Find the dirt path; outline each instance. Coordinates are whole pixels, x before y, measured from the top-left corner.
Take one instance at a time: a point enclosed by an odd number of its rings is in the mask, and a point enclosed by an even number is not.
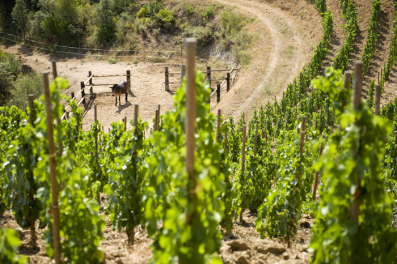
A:
[[[310,57],[306,55],[308,52],[312,54],[313,50],[320,40],[323,33],[321,28],[314,32],[312,28],[308,28],[307,18],[302,11],[299,16],[295,16],[269,4],[252,1],[246,1],[243,5],[240,1],[232,0],[217,0],[218,2],[232,6],[236,6],[239,10],[254,16],[259,19],[260,26],[266,29],[266,39],[267,43],[258,43],[255,45],[263,48],[271,46],[271,52],[267,57],[265,62],[260,58],[262,67],[260,73],[258,73],[258,57],[254,57],[249,67],[240,74],[240,79],[232,91],[227,94],[216,107],[216,109],[222,109],[225,116],[233,116],[234,120],[238,119],[241,113],[244,112],[249,115],[269,100],[273,100],[281,97],[282,91],[286,89],[288,83],[292,82],[304,65],[310,61]],[[301,2],[296,9],[302,9],[306,12],[317,12],[314,6],[306,4],[303,8]],[[313,19],[317,19],[321,22],[320,16],[316,18],[310,13],[311,24]]]

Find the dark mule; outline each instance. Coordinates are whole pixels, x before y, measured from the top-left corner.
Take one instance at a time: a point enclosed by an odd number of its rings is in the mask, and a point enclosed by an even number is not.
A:
[[[121,94],[125,94],[125,99],[127,102],[128,92],[128,85],[126,81],[122,81],[119,85],[115,84],[113,87],[110,87],[112,90],[113,95],[116,97],[116,104],[115,104],[117,107],[117,95],[119,98],[119,106],[121,103],[120,96]]]

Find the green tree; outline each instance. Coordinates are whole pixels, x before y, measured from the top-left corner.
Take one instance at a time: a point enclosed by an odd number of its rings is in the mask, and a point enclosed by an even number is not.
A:
[[[15,5],[11,14],[13,19],[13,23],[16,24],[17,28],[22,32],[24,39],[25,37],[25,35],[28,28],[28,11],[26,7],[25,2],[24,0],[16,0],[16,1]]]
[[[116,35],[116,20],[113,15],[112,8],[112,2],[109,0],[101,0],[100,4],[96,12],[94,21],[95,20],[97,27],[95,31],[95,39],[97,43],[101,46],[105,45],[113,41]]]

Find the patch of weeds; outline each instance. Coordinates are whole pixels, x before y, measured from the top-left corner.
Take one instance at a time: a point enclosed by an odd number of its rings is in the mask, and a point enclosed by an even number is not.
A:
[[[291,58],[293,55],[294,50],[294,46],[292,45],[288,45],[288,46],[285,50],[284,52],[286,57],[289,58]]]
[[[186,12],[187,16],[190,16],[194,14],[195,12],[194,6],[190,3],[189,3],[186,8]]]
[[[137,66],[139,61],[136,59],[133,61],[133,63],[136,67]]]
[[[117,60],[113,58],[109,58],[108,61],[110,64],[116,64],[117,62]]]
[[[271,89],[272,85],[265,84],[263,88],[261,90],[262,95],[266,96],[270,96],[274,94],[274,91]]]
[[[127,62],[126,66],[127,65],[131,65],[131,62]]]
[[[253,17],[249,19],[248,22],[249,23],[251,23],[255,21],[255,18]]]

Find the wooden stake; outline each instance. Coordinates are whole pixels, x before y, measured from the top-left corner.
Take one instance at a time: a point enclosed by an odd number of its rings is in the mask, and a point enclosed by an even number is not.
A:
[[[233,153],[233,162],[236,162],[235,147],[235,136],[233,132],[232,131],[233,143],[233,151],[232,149]]]
[[[157,131],[158,129],[157,125],[158,123],[158,109],[156,109],[155,112],[155,118],[154,131]]]
[[[188,173],[189,177],[188,186],[188,193],[192,193],[195,188],[196,184],[196,180],[194,172],[194,168],[195,138],[195,131],[196,109],[196,95],[195,72],[195,58],[197,50],[197,40],[193,38],[187,38],[185,41],[185,48],[187,56],[187,77],[186,84],[187,88],[186,95],[186,121],[185,125],[186,137],[186,169]],[[188,213],[187,216],[187,222],[190,226],[192,219],[192,215]]]
[[[43,79],[45,99],[46,103],[47,123],[47,131],[49,146],[49,153],[48,157],[50,169],[51,188],[52,194],[52,204],[50,209],[52,213],[53,217],[53,231],[55,263],[60,264],[61,262],[60,232],[60,220],[58,204],[58,185],[56,177],[55,151],[55,149],[53,134],[53,118],[51,97],[50,96],[48,72],[44,70],[43,75]]]
[[[181,74],[180,78],[181,76],[180,81],[182,85],[183,80],[186,75],[186,65],[181,64],[183,65],[179,66],[181,67]]]
[[[217,85],[217,102],[219,103],[220,102],[220,98],[221,94],[220,95],[221,91],[220,92],[221,88],[221,84],[219,82]]]
[[[31,94],[28,96],[29,106],[30,111],[29,118],[29,123],[33,125],[34,119],[33,121],[34,117],[33,115],[34,109],[34,96],[35,95]]]
[[[246,131],[246,125],[244,125],[243,128],[243,141],[242,152],[242,156],[241,173],[243,174],[245,170],[245,147]],[[243,217],[243,210],[241,210],[240,217],[240,222],[242,223],[244,222]]]
[[[57,77],[57,73],[56,62],[57,61],[53,60],[50,62],[52,63],[52,67],[53,79],[55,80]]]
[[[355,65],[354,76],[355,74],[354,83],[354,91],[353,106],[356,111],[360,106],[361,102],[362,81],[363,69],[363,62],[361,61],[357,61],[356,60]],[[358,176],[359,175],[356,175],[357,187],[355,193],[353,197],[353,201],[350,206],[350,219],[357,224],[359,224],[359,207],[360,205],[355,201],[361,194],[361,181]],[[354,154],[355,156],[358,154]]]
[[[131,87],[130,76],[131,78],[130,74],[130,70],[126,70],[126,76],[127,74],[126,79],[127,83],[128,87],[127,86],[127,91],[130,90],[128,91],[132,91],[131,89]]]
[[[124,123],[125,123],[124,127],[124,131],[127,131],[127,116],[125,116],[124,119]]]
[[[209,66],[207,66],[207,79],[209,83],[210,89],[211,87],[211,67]]]
[[[246,125],[244,125],[243,128],[243,134],[242,151],[242,158],[241,171],[244,172],[245,168],[245,153],[246,137]]]
[[[169,72],[168,67],[165,67],[165,90],[168,91],[169,91]]]
[[[161,104],[157,105],[157,111],[158,109],[157,118],[157,130],[160,130],[160,111],[161,105],[159,105]]]
[[[380,100],[381,86],[379,85],[375,85],[375,115],[381,116],[380,115]]]
[[[303,116],[301,125],[302,131],[300,133],[300,155],[302,156],[304,153],[304,145],[305,139],[306,121],[307,117],[305,116]],[[301,179],[301,175],[300,171],[298,171],[297,176],[298,181],[302,180]]]
[[[54,82],[57,77],[57,73],[56,62],[55,60],[52,60],[52,71],[54,80]],[[58,154],[60,158],[62,155],[63,150],[63,146],[62,139],[57,139],[59,140],[58,145]],[[56,120],[57,126],[61,126],[61,119],[59,118]]]
[[[230,72],[227,72],[226,82],[227,88],[227,92],[231,91],[230,90],[230,82],[231,78],[230,80],[231,76],[230,78]]]
[[[37,248],[37,240],[35,224],[35,223],[32,216],[30,219],[31,240],[31,244],[34,249]],[[34,98],[32,94],[30,94],[28,98],[29,104],[30,113],[29,114],[29,122],[33,127],[34,125],[33,121],[34,119],[34,115],[33,117],[34,111]],[[29,195],[32,200],[35,200],[34,193],[34,189],[31,187],[29,191]],[[29,170],[29,174],[30,172],[33,176],[33,171]]]
[[[134,124],[135,132],[133,133],[137,133],[138,117],[139,105],[140,104],[135,104],[134,107]]]
[[[351,79],[351,71],[346,71],[345,73],[345,77],[344,86],[346,89],[350,89]]]
[[[221,109],[218,109],[217,123],[216,138],[216,142],[219,142],[220,133],[220,129],[221,115]]]
[[[258,120],[256,123],[255,141],[254,150],[254,155],[256,155],[257,151],[257,147],[258,133]]]
[[[228,148],[228,141],[227,137],[228,133],[226,130],[225,134],[224,145],[225,154]]]
[[[90,93],[93,93],[93,87],[92,89],[93,85],[92,87],[93,81],[93,77],[89,79]],[[91,77],[92,76],[92,72],[90,70],[88,73],[88,77]],[[85,101],[84,102],[85,104]]]
[[[317,171],[315,176],[314,187],[313,191],[312,200],[315,201],[316,199],[318,184],[319,172]],[[323,148],[322,142],[320,146],[319,157],[321,157]]]

